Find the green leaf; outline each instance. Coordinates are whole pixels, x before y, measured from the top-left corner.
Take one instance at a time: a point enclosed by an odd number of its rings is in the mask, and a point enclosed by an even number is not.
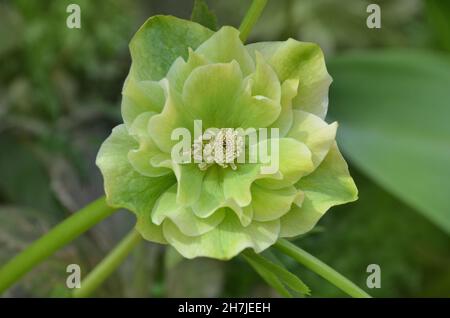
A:
[[[243,251],[244,258],[259,272],[261,271],[266,275],[262,277],[267,281],[267,273],[271,273],[276,276],[279,282],[281,282],[294,291],[299,293],[303,295],[309,295],[310,291],[309,287],[305,284],[295,275],[290,272],[280,264],[277,264],[259,254],[256,253],[250,250]],[[274,279],[273,281],[273,277],[269,276],[271,279],[271,283],[275,282],[274,288],[279,288],[279,287]]]
[[[446,50],[450,52],[450,2],[447,0],[427,0],[426,3],[427,15],[429,23],[440,46]]]
[[[216,31],[217,29],[217,18],[215,14],[210,10],[209,9],[207,4],[205,0],[195,0],[193,10],[191,16],[191,20],[200,24],[212,30]]]
[[[212,31],[196,23],[170,16],[164,16],[158,15],[147,20],[134,36],[130,44],[130,48],[132,60],[132,65],[130,73],[138,80],[159,80],[164,77],[175,59],[181,56],[186,60],[188,56],[188,48],[196,49],[202,43],[212,35]]]
[[[253,269],[263,278],[266,283],[272,287],[281,295],[288,298],[292,298],[293,296],[287,289],[276,275],[271,271],[256,261],[249,257],[247,257],[244,253],[243,255],[244,259],[248,262]]]
[[[344,151],[363,172],[389,191],[422,213],[438,226],[450,234],[450,199],[448,192],[450,185],[450,126],[448,122],[450,115],[450,59],[424,52],[385,51],[381,52],[348,55],[334,60],[329,65],[335,83],[331,92],[330,100],[333,104],[330,108],[331,116],[339,121],[338,140]]]

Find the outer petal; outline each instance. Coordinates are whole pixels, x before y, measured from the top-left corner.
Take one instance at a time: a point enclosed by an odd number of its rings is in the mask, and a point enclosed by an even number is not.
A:
[[[123,207],[132,211],[137,215],[138,221],[137,228],[140,232],[147,240],[159,242],[166,242],[161,235],[160,228],[149,222],[150,218],[150,213],[157,198],[167,189],[175,183],[175,178],[171,175],[154,178],[146,177],[134,171],[127,158],[127,153],[138,145],[134,139],[128,135],[125,125],[120,125],[113,129],[112,133],[105,141],[102,145],[97,156],[96,163],[103,175],[105,191],[107,198],[108,204],[117,207]]]
[[[331,147],[334,143],[337,129],[337,123],[328,124],[320,118],[315,115],[305,112],[296,110],[294,113],[294,122],[287,136],[288,137],[294,138],[306,144],[312,153],[312,158],[315,168],[319,165],[325,157]]]
[[[146,214],[145,215],[139,216],[137,218],[137,222],[135,226],[136,230],[141,234],[144,239],[150,241],[163,244],[167,244],[167,242],[163,235],[162,228],[162,226],[158,226],[151,222],[151,221],[150,217]]]
[[[187,58],[189,47],[195,49],[212,35],[214,32],[196,23],[171,16],[163,16],[159,15],[152,17],[146,21],[136,33],[130,43],[130,47],[132,62],[130,73],[135,78],[139,80],[160,80],[165,76],[176,58],[180,57]]]
[[[325,212],[332,206],[354,201],[357,199],[357,189],[349,173],[347,164],[340,153],[336,144],[334,144],[321,164],[313,173],[299,181],[296,186],[304,192],[305,198],[301,207],[295,207],[288,213],[281,218],[281,226],[280,237],[290,237],[302,234],[312,229]]]
[[[176,248],[178,252],[187,258],[201,257],[202,256],[220,259],[227,260],[235,256],[246,248],[252,248],[258,253],[275,243],[278,238],[279,228],[279,220],[268,222],[253,222],[244,229],[232,211],[227,211],[226,217],[217,227],[203,235],[195,237],[190,237],[182,234],[172,222],[164,222],[163,229],[164,236],[169,243]]]
[[[250,53],[253,55],[255,51],[259,51],[266,58],[277,73],[279,78],[282,82],[290,78],[299,79],[300,84],[299,89],[299,93],[293,102],[294,108],[309,112],[315,114],[321,118],[325,118],[328,106],[328,88],[332,81],[330,76],[327,71],[322,51],[318,45],[311,43],[300,42],[292,39],[282,42],[263,42],[252,44],[246,46]]]
[[[248,75],[254,71],[255,66],[253,61],[239,37],[239,31],[229,26],[224,26],[207,40],[199,46],[196,52],[205,56],[210,61],[214,63],[228,63],[234,60],[238,63],[244,75]]]

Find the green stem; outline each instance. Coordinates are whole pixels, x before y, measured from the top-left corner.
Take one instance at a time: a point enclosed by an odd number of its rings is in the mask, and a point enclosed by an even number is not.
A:
[[[295,245],[284,239],[281,239],[273,246],[285,254],[291,257],[306,267],[319,275],[352,297],[359,298],[370,298],[371,296],[335,270],[312,255]]]
[[[11,286],[25,274],[59,249],[67,244],[93,226],[114,212],[114,208],[108,206],[104,197],[103,197],[91,203],[62,222],[28,247],[3,266],[0,270],[0,294]]]
[[[267,0],[253,0],[253,1],[244,18],[239,28],[240,33],[240,37],[243,43],[246,41],[253,27],[256,23],[260,16],[263,10],[267,3]]]
[[[73,293],[73,297],[78,298],[90,296],[111,274],[114,270],[115,271],[137,244],[141,241],[142,237],[138,232],[133,229],[92,271],[88,275],[81,283],[81,289],[76,289]]]

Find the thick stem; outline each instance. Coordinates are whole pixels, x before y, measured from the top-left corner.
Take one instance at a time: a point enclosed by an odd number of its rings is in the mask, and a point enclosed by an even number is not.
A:
[[[3,266],[0,270],[0,294],[11,286],[25,274],[56,251],[67,244],[93,226],[117,210],[107,205],[104,196],[91,203],[62,222],[28,247]]]
[[[133,229],[92,271],[88,275],[81,283],[81,288],[74,291],[72,296],[78,298],[90,296],[104,281],[104,280],[110,276],[112,272],[116,270],[137,244],[141,241],[142,237],[140,234]]]
[[[243,43],[246,41],[253,27],[256,23],[260,16],[263,10],[267,3],[267,0],[253,0],[253,1],[244,18],[239,28],[240,33],[240,37]]]
[[[273,246],[285,254],[291,257],[301,264],[319,275],[349,295],[356,298],[370,298],[371,296],[364,291],[342,275],[312,255],[286,240],[285,239],[281,239]]]

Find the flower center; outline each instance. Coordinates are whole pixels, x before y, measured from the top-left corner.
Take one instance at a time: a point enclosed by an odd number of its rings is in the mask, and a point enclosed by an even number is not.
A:
[[[236,160],[241,154],[244,148],[244,137],[232,128],[222,128],[215,130],[208,130],[201,136],[194,141],[193,146],[193,157],[195,162],[199,162],[198,166],[201,170],[205,170],[211,165],[216,164],[226,169],[229,165],[234,171],[237,167],[236,164]]]

